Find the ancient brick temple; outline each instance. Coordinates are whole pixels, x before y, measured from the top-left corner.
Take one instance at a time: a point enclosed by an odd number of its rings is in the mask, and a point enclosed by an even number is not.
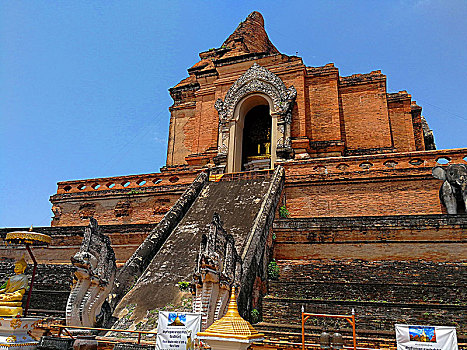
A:
[[[253,310],[263,318],[258,327],[272,340],[280,338],[291,344],[299,339],[301,305],[309,312],[332,313],[349,313],[353,307],[357,313],[357,329],[360,344],[393,343],[395,323],[453,325],[457,327],[460,344],[467,341],[466,305],[467,259],[466,238],[467,218],[464,205],[456,214],[448,215],[438,195],[442,182],[432,176],[432,168],[440,164],[467,164],[467,149],[436,150],[433,135],[419,107],[406,90],[393,93],[386,90],[386,76],[379,71],[342,77],[333,63],[320,67],[306,67],[300,57],[282,55],[267,37],[262,15],[253,11],[220,47],[199,53],[200,61],[188,69],[188,77],[169,90],[174,102],[170,109],[171,113],[166,165],[158,173],[59,182],[57,193],[50,198],[54,215],[51,227],[35,229],[54,236],[53,250],[36,252],[42,262],[61,264],[65,276],[68,272],[69,258],[78,250],[84,226],[92,216],[111,239],[120,269],[114,291],[113,307],[116,315],[128,305],[136,305],[133,317],[135,325],[151,311],[180,300],[176,282],[188,280],[198,270],[197,291],[206,291],[207,282],[199,273],[203,268],[196,258],[201,241],[203,249],[199,256],[228,258],[233,249],[238,270],[214,272],[219,280],[215,297],[221,303],[226,288],[235,283],[240,286],[239,306],[243,316],[250,318]],[[202,237],[212,237],[213,232],[225,232],[226,240],[235,246],[228,252],[202,241]],[[279,268],[278,276],[267,275],[267,267],[274,260]],[[62,306],[50,302],[48,309],[60,314]],[[44,283],[44,290],[56,287],[56,291],[66,294],[65,289]],[[201,299],[194,297],[196,310],[204,310]],[[318,324],[308,332],[319,332]]]

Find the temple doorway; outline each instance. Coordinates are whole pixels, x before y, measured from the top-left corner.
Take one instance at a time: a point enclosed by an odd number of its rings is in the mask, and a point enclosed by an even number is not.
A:
[[[245,116],[243,130],[242,155],[242,171],[249,171],[265,169],[269,169],[271,166],[271,133],[272,119],[270,114],[268,105],[257,105],[248,111]]]

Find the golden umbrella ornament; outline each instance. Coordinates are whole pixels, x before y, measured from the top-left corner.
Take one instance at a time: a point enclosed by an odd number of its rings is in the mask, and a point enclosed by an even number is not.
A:
[[[33,269],[30,285],[23,317],[26,317],[28,311],[35,277],[37,268],[37,262],[31,250],[30,246],[48,246],[51,242],[51,238],[49,235],[33,232],[32,231],[33,228],[32,225],[29,231],[16,231],[7,233],[4,240],[8,243],[21,245],[25,245],[26,249],[28,252],[34,264]]]

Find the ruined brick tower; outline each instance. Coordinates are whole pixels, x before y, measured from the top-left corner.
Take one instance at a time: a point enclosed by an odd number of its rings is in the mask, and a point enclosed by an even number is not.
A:
[[[253,12],[246,18],[220,47],[199,54],[201,60],[188,70],[189,76],[170,90],[174,103],[172,107],[167,162],[168,166],[180,165],[201,166],[212,163],[216,164],[221,172],[233,172],[247,169],[270,168],[276,162],[292,159],[297,160],[314,158],[419,151],[434,149],[433,137],[419,108],[407,92],[386,93],[386,77],[379,71],[340,78],[338,69],[332,63],[321,67],[306,67],[300,57],[282,55],[270,41],[265,31],[263,18],[259,12]],[[251,144],[262,135],[251,135],[251,128],[265,128],[262,142],[268,144],[268,149],[258,151],[270,156],[269,161],[247,160],[252,157],[259,156],[257,149],[251,150]],[[259,121],[262,113],[266,114],[267,123]]]

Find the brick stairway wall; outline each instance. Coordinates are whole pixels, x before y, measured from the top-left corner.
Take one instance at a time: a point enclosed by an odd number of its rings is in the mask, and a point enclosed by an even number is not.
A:
[[[273,323],[299,323],[301,305],[305,306],[306,312],[319,313],[340,313],[349,314],[353,307],[357,311],[359,328],[371,330],[393,330],[395,323],[425,324],[425,323],[457,326],[459,334],[466,334],[467,303],[465,303],[467,292],[465,286],[467,281],[466,266],[461,263],[398,262],[376,261],[371,262],[357,261],[322,261],[318,260],[299,263],[291,261],[279,261],[281,274],[278,281],[270,281],[268,295],[263,302],[263,319]]]
[[[364,337],[394,339],[394,324],[400,323],[456,326],[459,340],[465,343],[467,338],[467,260],[466,237],[467,217],[463,215],[454,216],[440,215],[340,218],[280,219],[274,222],[275,241],[274,254],[280,269],[280,279],[268,282],[268,293],[263,302],[263,322],[258,327],[273,337],[275,328],[299,342],[301,320],[300,315],[302,305],[310,313],[350,314],[353,308],[357,314],[357,333]],[[307,324],[319,334],[322,321],[309,320]]]

